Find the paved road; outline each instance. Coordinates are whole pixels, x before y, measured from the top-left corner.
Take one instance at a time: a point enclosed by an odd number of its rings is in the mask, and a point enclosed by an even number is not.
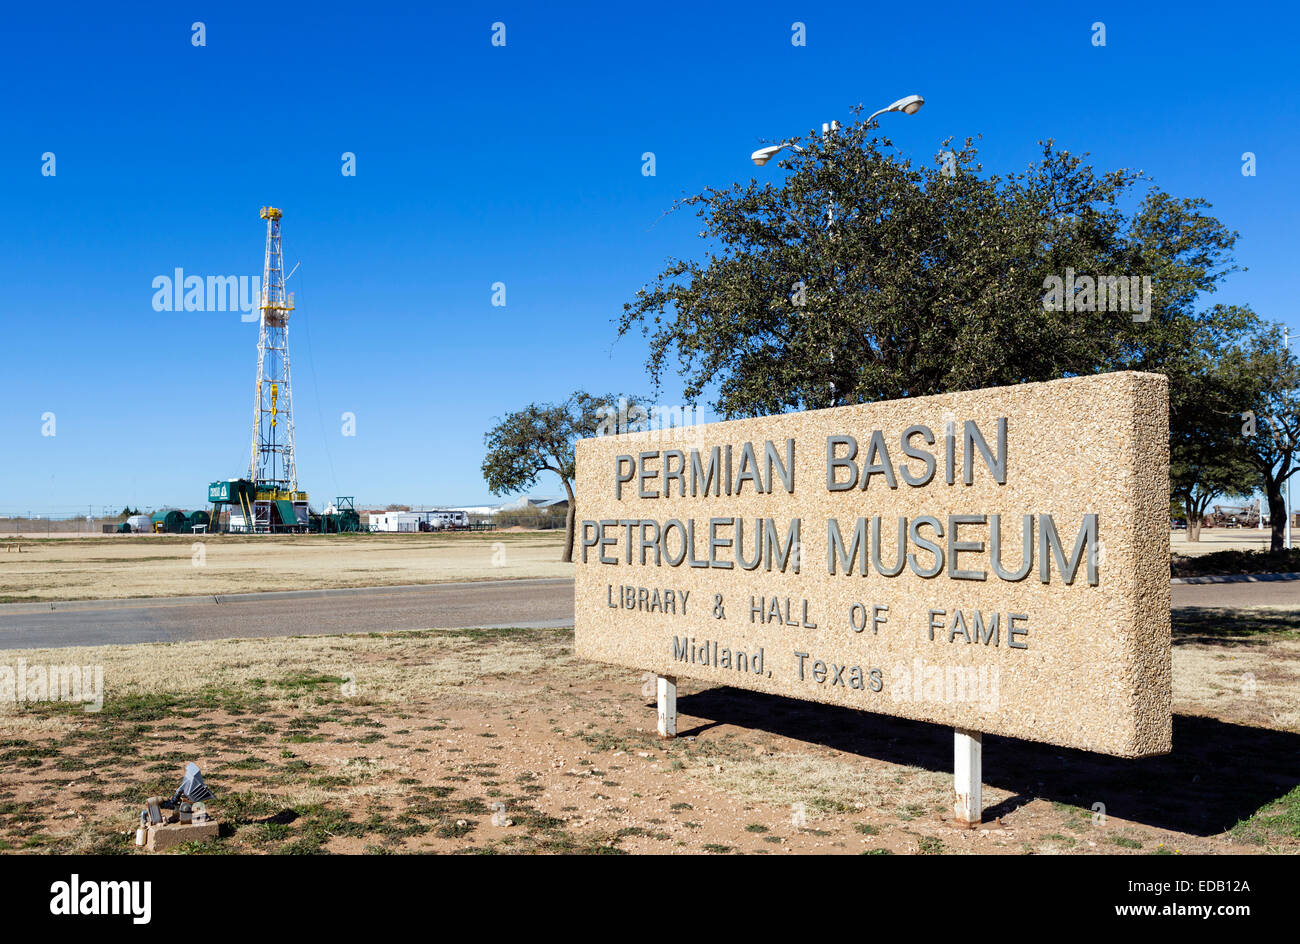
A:
[[[1239,608],[1255,606],[1287,606],[1300,608],[1300,579],[1212,583],[1174,584],[1172,589],[1172,606],[1226,607]]]
[[[0,649],[29,648],[422,629],[508,626],[557,627],[573,625],[573,580],[556,578],[341,590],[327,590],[139,600],[90,601],[50,604],[25,603],[0,605]],[[1242,607],[1264,605],[1300,607],[1300,580],[1175,585],[1172,589],[1173,606]]]
[[[569,578],[454,583],[400,587],[286,592],[121,601],[91,601],[48,604],[21,603],[0,605],[0,649],[76,646],[190,640],[446,628],[514,626],[541,627],[571,626],[573,622],[573,582]]]

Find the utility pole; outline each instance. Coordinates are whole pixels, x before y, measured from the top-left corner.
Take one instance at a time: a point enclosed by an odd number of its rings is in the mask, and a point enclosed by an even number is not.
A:
[[[1292,548],[1292,521],[1293,517],[1291,495],[1291,482],[1292,476],[1287,477],[1284,497],[1285,515],[1284,547],[1288,550]],[[1289,358],[1290,348],[1289,326],[1284,326],[1284,354]]]

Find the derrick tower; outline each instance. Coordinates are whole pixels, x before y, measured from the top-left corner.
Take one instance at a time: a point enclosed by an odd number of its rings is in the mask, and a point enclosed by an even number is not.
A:
[[[297,491],[297,476],[294,448],[290,365],[288,345],[288,319],[294,307],[293,295],[285,293],[280,226],[282,211],[273,207],[263,207],[259,216],[267,222],[265,255],[260,298],[260,318],[253,428],[249,478],[260,490]]]
[[[252,530],[259,531],[295,528],[306,520],[307,495],[299,490],[294,445],[293,405],[288,340],[288,319],[294,308],[294,293],[286,293],[281,243],[281,209],[263,206],[259,215],[266,223],[266,246],[260,298],[260,324],[252,438],[248,480],[252,482],[255,496]],[[295,505],[300,506],[301,515],[296,513]]]

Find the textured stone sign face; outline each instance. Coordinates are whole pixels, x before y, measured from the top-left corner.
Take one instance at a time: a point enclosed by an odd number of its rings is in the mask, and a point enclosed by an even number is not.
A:
[[[1133,758],[1169,751],[1171,734],[1167,380],[1160,375],[1127,372],[739,421],[622,434],[580,441],[577,448],[576,647],[579,656],[637,669]]]

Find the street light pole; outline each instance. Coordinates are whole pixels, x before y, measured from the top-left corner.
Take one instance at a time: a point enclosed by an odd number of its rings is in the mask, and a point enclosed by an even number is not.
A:
[[[926,102],[922,96],[914,94],[904,97],[873,113],[868,118],[865,124],[870,125],[877,117],[890,112],[897,112],[908,115],[914,115]],[[775,155],[786,148],[802,153],[804,149],[790,142],[783,143],[758,149],[751,154],[751,159],[756,166],[763,166]],[[823,137],[827,136],[831,132],[838,129],[839,125],[836,120],[828,124],[823,123]]]
[[[1293,476],[1288,475],[1284,500],[1285,508],[1284,548],[1288,550],[1292,549],[1292,521],[1293,515],[1291,493],[1291,483]],[[1290,349],[1289,326],[1284,326],[1284,354],[1289,357]]]
[[[924,105],[925,101],[921,95],[913,94],[904,97],[871,114],[864,124],[869,127],[880,115],[892,112],[913,115]],[[801,153],[805,152],[803,147],[787,141],[780,144],[764,147],[754,151],[751,155],[751,159],[756,166],[764,166],[774,156],[783,150],[789,149]],[[837,120],[822,124],[822,139],[828,138],[841,127]],[[835,220],[833,204],[827,206],[827,216],[828,226],[832,226]],[[835,391],[834,380],[831,384],[832,405],[834,405]],[[833,363],[834,355],[833,349],[830,355]]]

